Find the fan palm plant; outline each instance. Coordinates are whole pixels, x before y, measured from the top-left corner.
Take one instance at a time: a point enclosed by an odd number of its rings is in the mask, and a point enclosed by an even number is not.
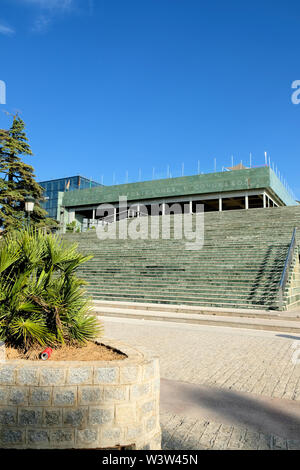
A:
[[[22,348],[26,351],[37,344],[43,345],[82,344],[100,335],[102,329],[95,316],[90,314],[91,307],[90,300],[85,297],[85,292],[83,288],[85,282],[76,276],[76,269],[83,263],[89,260],[92,256],[84,256],[78,252],[76,244],[70,245],[63,242],[58,235],[46,234],[38,230],[28,229],[20,232],[15,232],[7,235],[1,240],[0,247],[0,339],[8,345],[18,348]]]

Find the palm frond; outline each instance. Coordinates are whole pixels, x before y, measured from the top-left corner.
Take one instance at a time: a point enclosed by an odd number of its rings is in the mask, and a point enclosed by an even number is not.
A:
[[[46,324],[45,320],[39,316],[34,314],[29,318],[18,317],[13,320],[9,326],[9,330],[12,336],[15,337],[17,345],[21,338],[24,343],[26,348],[35,343],[38,343],[43,346],[53,342],[54,338],[49,331]]]
[[[0,243],[0,338],[5,338],[6,342],[27,348],[36,343],[43,345],[47,343],[61,344],[66,341],[83,342],[93,339],[101,334],[101,327],[96,318],[90,314],[90,302],[82,288],[84,282],[75,275],[77,267],[92,257],[80,254],[77,250],[77,245],[64,244],[59,237],[49,234],[45,235],[41,231],[32,229],[12,233],[5,236],[5,241]]]

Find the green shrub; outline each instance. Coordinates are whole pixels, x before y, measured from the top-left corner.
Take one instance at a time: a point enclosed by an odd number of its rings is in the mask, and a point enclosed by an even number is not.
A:
[[[76,227],[76,222],[75,220],[72,222],[67,224],[66,227],[66,231],[70,232],[74,232]]]
[[[1,240],[0,247],[0,339],[8,345],[26,350],[37,344],[41,345],[80,344],[99,336],[101,328],[95,316],[90,314],[91,308],[90,300],[85,297],[85,292],[82,287],[86,283],[77,277],[75,271],[83,263],[92,257],[79,254],[76,244],[71,245],[64,243],[58,235],[47,234],[29,229],[7,235]]]

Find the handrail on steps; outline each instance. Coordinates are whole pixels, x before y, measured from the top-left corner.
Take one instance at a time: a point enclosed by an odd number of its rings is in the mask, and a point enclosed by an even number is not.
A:
[[[285,289],[288,279],[290,271],[290,267],[294,257],[295,250],[296,244],[296,240],[297,228],[295,227],[293,231],[292,238],[289,247],[288,253],[286,258],[284,267],[282,273],[279,285],[279,305],[281,311],[283,308],[283,298]]]

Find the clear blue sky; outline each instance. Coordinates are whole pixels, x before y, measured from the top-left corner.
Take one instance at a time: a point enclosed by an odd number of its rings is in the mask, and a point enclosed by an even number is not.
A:
[[[35,157],[30,159],[39,180],[81,174],[99,181],[104,175],[104,184],[112,184],[115,172],[115,183],[124,183],[127,170],[130,182],[138,180],[140,167],[143,179],[151,179],[153,166],[156,176],[166,176],[169,164],[172,176],[180,176],[182,161],[186,175],[196,173],[199,159],[202,172],[213,171],[215,157],[218,170],[234,161],[248,163],[251,151],[254,165],[264,164],[264,150],[279,167],[299,199],[300,195],[299,163],[300,155],[300,107],[291,103],[292,82],[300,78],[299,52],[300,36],[300,3],[295,0],[233,1],[209,0],[0,0],[0,49],[1,59],[0,78],[7,84],[7,104],[0,106],[0,127],[9,127],[10,121],[4,110],[11,112],[18,110],[25,121]]]

